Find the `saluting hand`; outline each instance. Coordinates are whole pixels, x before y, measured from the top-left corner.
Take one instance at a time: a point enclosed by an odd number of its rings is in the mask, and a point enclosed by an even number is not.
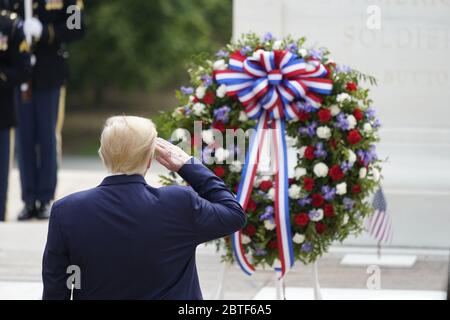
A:
[[[180,169],[191,157],[185,152],[180,148],[161,138],[157,138],[156,143],[156,160],[169,170],[177,173]]]

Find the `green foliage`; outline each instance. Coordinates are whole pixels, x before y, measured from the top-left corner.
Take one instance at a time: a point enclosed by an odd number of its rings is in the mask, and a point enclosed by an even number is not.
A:
[[[231,0],[171,0],[131,1],[116,0],[100,1],[86,0],[86,9],[87,33],[84,40],[74,45],[72,49],[71,64],[72,84],[78,89],[100,90],[105,88],[136,89],[153,89],[163,87],[184,75],[185,64],[193,54],[204,51],[212,52],[218,48],[221,43],[228,41],[231,36]]]

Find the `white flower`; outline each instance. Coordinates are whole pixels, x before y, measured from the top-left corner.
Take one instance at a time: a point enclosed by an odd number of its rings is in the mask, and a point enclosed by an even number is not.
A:
[[[349,220],[349,217],[346,213],[343,218],[342,225],[346,225],[347,224]]]
[[[307,174],[307,170],[304,168],[303,168],[300,167],[295,169],[294,174],[295,179],[299,180],[299,179]]]
[[[286,144],[288,147],[292,147],[296,145],[298,141],[297,137],[286,136]]]
[[[246,245],[244,244],[249,244],[251,242],[251,238],[250,237],[246,235],[242,235],[241,239],[242,243],[242,244]]]
[[[347,193],[347,184],[344,182],[341,183],[337,185],[336,186],[336,193],[339,195],[343,195]]]
[[[265,52],[266,51],[262,49],[258,49],[258,50],[254,52],[252,56],[253,58],[258,60],[258,62],[260,58],[260,54]]]
[[[318,209],[312,212],[314,212],[314,213],[310,215],[310,220],[316,222],[322,220],[324,217],[324,211],[322,209]]]
[[[314,172],[317,177],[326,177],[328,174],[328,170],[329,172],[328,166],[324,163],[320,162],[315,165],[313,169]]]
[[[357,158],[356,154],[351,150],[349,149],[347,150],[348,154],[348,161],[350,164],[354,164],[356,162]]]
[[[213,65],[213,69],[216,70],[225,70],[227,67],[227,63],[226,65],[225,60],[221,59],[216,61],[215,61]]]
[[[298,153],[300,158],[304,158],[305,151],[307,147],[305,146],[301,147],[298,151]]]
[[[224,98],[226,94],[227,90],[227,88],[225,84],[223,84],[219,86],[216,91],[216,94],[218,98]]]
[[[357,122],[356,118],[352,115],[348,115],[347,117],[348,125],[349,123],[348,129],[351,130],[355,128],[357,124]]]
[[[197,116],[201,116],[205,111],[205,105],[202,103],[195,103],[193,107],[192,108],[193,113]]]
[[[267,192],[267,198],[272,201],[276,200],[275,199],[275,190],[276,189],[272,188]]]
[[[192,103],[194,102],[195,98],[193,95],[190,95],[189,98],[189,102]]]
[[[240,161],[236,160],[234,161],[230,164],[229,168],[231,172],[241,172],[242,168],[242,163]]]
[[[377,182],[379,181],[381,176],[380,171],[376,168],[372,168],[371,171],[371,173],[373,181]]]
[[[195,94],[198,99],[203,99],[206,93],[206,87],[202,86],[199,86],[196,90]]]
[[[304,58],[305,57],[308,55],[308,50],[304,48],[299,48],[298,53],[300,56]]]
[[[276,227],[276,225],[270,220],[266,220],[265,219],[264,224],[265,229],[270,230],[274,230]]]
[[[373,129],[372,130],[372,125],[369,123],[365,123],[363,127],[363,131],[366,133],[371,133]]]
[[[359,177],[360,179],[364,179],[367,175],[367,169],[364,167],[360,169],[359,172]]]
[[[289,197],[293,199],[299,199],[301,196],[301,188],[297,185],[294,184],[289,187],[288,192]]]
[[[242,111],[239,114],[238,120],[241,122],[246,122],[248,121],[248,117],[246,112]]]
[[[331,137],[331,131],[329,127],[325,126],[321,126],[317,128],[316,133],[319,138],[327,140]]]
[[[208,145],[212,144],[215,140],[214,137],[214,131],[211,129],[207,129],[209,130],[203,130],[202,133],[202,138],[204,142]]]
[[[338,105],[333,105],[330,107],[330,111],[332,115],[333,116],[337,116],[341,111],[341,110]]]
[[[336,101],[339,103],[346,101],[351,101],[351,96],[349,94],[345,93],[342,93],[338,95],[337,94]]]
[[[230,153],[229,151],[223,148],[219,148],[215,150],[215,157],[219,163],[221,163],[228,158],[228,157]]]
[[[276,40],[273,44],[273,50],[278,50],[282,49],[283,43],[283,41],[281,40]]]
[[[174,140],[184,140],[187,136],[189,132],[185,129],[179,128],[175,130],[172,135],[172,138],[174,138]]]
[[[301,234],[297,233],[296,233],[292,239],[294,243],[299,244],[303,243],[305,240],[305,236]]]

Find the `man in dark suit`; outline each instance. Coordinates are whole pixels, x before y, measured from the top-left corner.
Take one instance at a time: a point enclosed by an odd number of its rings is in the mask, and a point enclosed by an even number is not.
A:
[[[63,118],[65,94],[65,86],[68,75],[68,55],[67,44],[81,39],[85,31],[83,17],[83,0],[32,0],[32,18],[25,17],[25,9],[24,0],[0,0],[0,6],[18,13],[25,20],[24,25],[25,34],[33,40],[33,50],[35,63],[30,81],[17,98],[19,106],[18,112],[19,124],[17,134],[19,167],[21,176],[22,196],[24,207],[19,216],[19,220],[26,220],[36,217],[40,219],[48,218],[57,183],[57,171],[58,129],[62,125],[57,121]]]
[[[16,111],[14,97],[16,88],[23,82],[26,81],[31,72],[31,67],[29,47],[25,39],[23,29],[23,22],[15,13],[4,10],[0,10],[0,221],[5,220],[6,210],[6,204],[10,158],[10,130],[16,123]]]
[[[58,201],[53,206],[49,226],[48,238],[43,260],[44,299],[70,299],[71,280],[75,280],[74,299],[202,299],[196,267],[195,254],[197,245],[232,233],[242,228],[246,221],[244,212],[232,193],[222,181],[198,161],[190,157],[179,148],[157,137],[151,120],[135,117],[115,117],[108,120],[102,133],[100,155],[110,174],[97,188],[75,194]],[[144,176],[152,161],[156,144],[156,160],[172,171],[176,172],[192,187],[172,186],[157,188],[147,185]],[[78,270],[67,284],[67,279],[74,270]]]

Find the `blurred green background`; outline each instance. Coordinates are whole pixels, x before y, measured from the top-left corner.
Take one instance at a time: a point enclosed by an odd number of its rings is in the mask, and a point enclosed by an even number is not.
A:
[[[63,131],[63,146],[64,154],[95,155],[98,148],[98,138],[103,122],[108,116],[116,114],[133,114],[150,117],[155,116],[159,111],[173,108],[176,104],[175,94],[174,90],[188,81],[186,69],[188,61],[196,54],[203,52],[214,52],[231,40],[232,0],[111,0],[105,1],[85,0],[85,10],[87,29],[86,37],[81,41],[70,46],[70,71],[71,75],[68,87],[65,124]]]

